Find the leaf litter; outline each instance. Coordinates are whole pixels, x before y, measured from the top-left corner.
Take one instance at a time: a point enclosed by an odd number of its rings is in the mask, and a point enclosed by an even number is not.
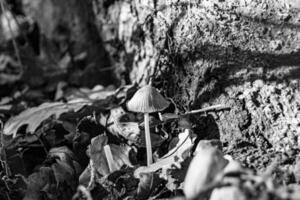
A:
[[[150,127],[152,147],[155,157],[153,164],[146,166],[146,147],[142,114],[127,112],[126,104],[137,89],[136,84],[115,89],[100,86],[93,89],[84,89],[67,91],[60,88],[60,98],[68,100],[64,102],[48,102],[25,110],[7,120],[3,129],[5,152],[8,168],[12,172],[4,183],[10,184],[14,179],[19,189],[4,191],[9,194],[25,200],[38,199],[170,199],[196,199],[200,198],[221,199],[225,196],[234,200],[237,196],[243,199],[255,199],[268,195],[280,199],[295,198],[287,193],[283,192],[279,194],[276,189],[284,190],[273,183],[270,172],[263,175],[256,174],[251,170],[243,168],[239,162],[222,153],[222,143],[218,140],[199,140],[199,135],[194,133],[192,123],[187,115],[203,112],[220,112],[229,108],[217,105],[218,111],[214,106],[181,114],[163,113],[150,115]],[[35,162],[30,161],[34,158]]]

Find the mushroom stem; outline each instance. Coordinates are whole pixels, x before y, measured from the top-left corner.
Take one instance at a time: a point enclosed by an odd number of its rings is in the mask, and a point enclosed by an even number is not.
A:
[[[149,113],[144,113],[144,117],[145,131],[145,138],[146,144],[147,160],[147,166],[151,165],[152,163],[152,152],[151,139],[150,135],[149,118]]]

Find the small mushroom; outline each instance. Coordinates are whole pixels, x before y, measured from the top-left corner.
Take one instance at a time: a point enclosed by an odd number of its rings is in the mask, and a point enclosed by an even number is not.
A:
[[[149,113],[158,112],[163,110],[169,106],[169,102],[166,100],[164,98],[155,88],[149,85],[143,87],[138,90],[127,104],[127,105],[128,110],[135,112],[144,113],[145,135],[146,144],[147,156],[147,163],[148,167],[152,162],[152,151],[150,134],[149,121]]]

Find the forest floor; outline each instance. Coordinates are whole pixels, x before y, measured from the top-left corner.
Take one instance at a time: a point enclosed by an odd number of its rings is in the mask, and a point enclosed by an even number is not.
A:
[[[130,199],[209,199],[213,200],[230,199],[292,200],[300,199],[300,54],[300,6],[293,1],[262,1],[254,0],[232,1],[188,1],[180,2],[173,0],[165,2],[147,1],[44,1],[16,0],[10,3],[1,2],[0,29],[0,122],[1,128],[0,165],[0,199],[9,200]],[[144,114],[131,111],[127,104],[145,84],[151,84],[158,93],[152,94],[154,104],[159,104],[155,98],[160,93],[169,105],[150,114],[150,133],[153,164],[146,164],[149,151]],[[186,114],[199,109],[203,109],[194,114]],[[152,100],[143,100],[147,103],[135,103],[145,105]]]

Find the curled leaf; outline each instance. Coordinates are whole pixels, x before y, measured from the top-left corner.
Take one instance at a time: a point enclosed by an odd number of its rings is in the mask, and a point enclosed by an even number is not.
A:
[[[217,181],[218,175],[221,173],[228,162],[223,156],[222,152],[216,148],[212,147],[206,148],[200,148],[198,152],[195,156],[191,162],[186,175],[184,183],[184,191],[185,195],[188,200],[193,199],[199,198],[200,194],[205,194],[207,191],[207,187],[213,183]]]
[[[236,186],[228,186],[230,187],[226,187],[218,188],[214,189],[211,195],[210,200],[246,200],[248,199],[245,194],[241,189]]]
[[[139,182],[137,190],[137,194],[136,199],[140,200],[147,199],[151,196],[151,194],[155,192],[155,189],[159,187],[160,183],[162,183],[162,181],[159,177],[158,174],[154,173],[144,173],[146,174],[141,174],[140,179],[139,177],[140,182]]]
[[[138,120],[134,114],[130,113],[126,113],[122,107],[118,107],[111,110],[110,114],[107,120],[104,116],[100,121],[100,122],[103,126],[107,125],[108,126],[108,130],[113,134],[117,136],[121,136],[140,147],[146,147],[145,138],[145,134],[144,129],[138,121]],[[166,134],[162,133],[156,134],[155,131],[155,126],[151,126],[151,122],[150,122],[151,132],[152,134],[150,135],[151,139],[151,142],[153,147],[157,147],[161,145],[168,137]],[[155,120],[151,121],[155,124]]]
[[[137,199],[147,199],[150,195],[152,188],[154,184],[153,183],[153,174],[151,173],[147,174],[143,174],[140,176],[140,180],[137,191]]]
[[[135,172],[135,176],[138,177],[143,173],[151,173],[164,168],[165,169],[171,168],[174,166],[178,168],[181,168],[181,164],[185,159],[189,157],[191,148],[193,147],[193,142],[189,135],[190,132],[187,128],[185,131],[179,134],[179,140],[176,146],[172,149],[164,156],[156,162],[146,167],[146,166],[141,167],[137,168]]]

